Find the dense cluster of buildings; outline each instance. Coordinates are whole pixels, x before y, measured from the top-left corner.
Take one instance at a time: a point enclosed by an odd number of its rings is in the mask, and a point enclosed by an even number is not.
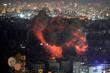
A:
[[[41,62],[40,61],[35,63],[36,64],[32,64],[28,65],[32,68],[27,67],[26,63],[27,65],[26,60],[24,63],[24,60],[25,54],[22,59],[22,54],[21,57],[18,53],[15,58],[12,59],[12,57],[9,58],[10,62],[9,65],[11,68],[11,71],[17,73],[110,73],[110,64],[105,64],[107,63],[101,64],[96,63],[98,64],[88,64],[87,62],[79,61],[65,60],[63,60],[59,61],[55,59],[51,59],[47,61],[48,64]],[[25,63],[25,66],[21,67],[19,66],[22,65],[22,62],[20,60],[20,56],[22,61],[23,58],[23,64]],[[11,67],[13,64],[14,63],[17,62],[15,65],[19,65],[17,66]],[[13,61],[11,65],[10,65],[11,61]]]
[[[11,3],[3,3],[0,7],[0,11],[1,15],[3,13],[16,13],[19,15],[17,16],[25,17],[29,18],[30,17],[33,15],[38,14],[38,11],[42,9],[45,9],[50,16],[54,16],[53,17],[58,15],[66,17],[71,17],[73,18],[83,16],[88,17],[86,18],[94,20],[101,19],[107,19],[110,15],[110,8],[97,3],[93,4],[89,3],[88,4],[84,4],[72,2],[67,1],[69,2],[61,1],[60,2],[56,1],[50,2],[52,1],[48,2],[35,2],[37,3],[31,2],[16,2],[15,4]]]

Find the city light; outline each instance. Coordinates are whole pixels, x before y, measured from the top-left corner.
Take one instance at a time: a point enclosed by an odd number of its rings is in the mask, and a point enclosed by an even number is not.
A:
[[[104,67],[100,66],[97,66],[97,69],[102,69]]]
[[[0,63],[2,68],[4,69],[0,69],[0,70],[7,69],[8,72],[3,72],[6,73],[110,73],[110,1],[108,0],[54,0],[23,0],[0,0],[1,3],[0,8]]]
[[[22,18],[24,18],[24,14],[23,15],[22,13],[18,15]]]
[[[5,6],[7,6],[7,4],[2,4]]]

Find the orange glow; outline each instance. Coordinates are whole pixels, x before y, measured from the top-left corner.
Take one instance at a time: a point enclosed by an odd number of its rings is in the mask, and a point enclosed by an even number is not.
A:
[[[45,40],[43,36],[43,33],[39,31],[40,32],[36,32],[36,35],[41,42],[41,43],[46,44]]]
[[[86,36],[80,33],[80,32],[77,32],[73,33],[74,36],[85,42],[86,42]]]
[[[15,64],[14,68],[16,68],[14,69],[18,71],[21,70],[21,64]]]
[[[75,47],[76,51],[77,54],[81,54],[80,55],[85,53],[88,49],[88,45],[86,40],[86,36],[79,31],[75,31],[77,32],[73,32],[73,38],[64,44],[68,47],[72,47],[71,46]]]
[[[54,45],[53,45],[48,44],[47,46],[47,43],[43,36],[43,33],[39,31],[39,32],[36,33],[36,35],[41,42],[41,43],[45,44],[43,46],[48,49],[51,53],[51,57],[60,58],[62,57],[62,47]]]
[[[75,45],[76,51],[78,54],[82,54],[86,52],[88,50],[85,48],[89,47],[87,45],[83,45],[82,47],[79,45]]]
[[[88,47],[87,41],[86,40],[86,36],[83,34],[78,33],[80,32],[76,32],[72,34],[74,35],[74,36],[80,39],[81,43],[79,44],[77,44],[75,45],[76,51],[78,54],[82,54],[86,52]]]
[[[86,41],[86,36],[80,32],[78,31],[78,32],[73,32],[73,36],[75,36],[75,38],[77,38],[80,39],[81,42],[80,42],[80,44],[77,44],[77,42],[79,42],[79,41],[75,41],[74,39],[69,41],[69,42],[66,42],[66,45],[68,48],[69,46],[74,46],[76,49],[77,54],[82,54],[85,53],[87,51],[88,45]],[[38,31],[36,32],[36,35],[41,42],[41,43],[43,43],[43,46],[48,49],[47,50],[49,50],[51,54],[51,57],[60,58],[62,57],[62,53],[63,51],[62,51],[62,47],[61,46],[57,46],[53,44],[53,45],[51,45],[47,43],[46,40],[44,39],[43,32],[42,31]],[[48,44],[48,45],[47,44]]]
[[[66,32],[64,31],[66,28],[66,23],[63,24],[63,22],[61,22],[61,18],[62,20],[63,18],[59,16],[53,18],[49,21],[51,26],[52,27],[47,27],[48,24],[47,23],[47,21],[36,21],[34,26],[33,29],[34,32],[36,36],[40,41],[44,48],[51,53],[51,57],[52,59],[55,58],[53,59],[57,58],[61,58],[63,55],[62,56],[63,50],[63,48],[75,48],[78,55],[79,54],[84,54],[88,49],[88,45],[86,39],[86,35],[84,34],[83,33],[80,29],[82,27],[78,26],[76,28],[72,27],[74,29],[70,29],[71,32],[68,32],[67,36],[68,38],[61,39],[65,41],[66,42],[59,42],[60,40],[58,39],[58,40],[54,40],[58,38],[56,37],[60,38],[58,37],[60,36],[56,36],[60,34],[55,31],[58,30],[61,34]],[[46,32],[48,33],[50,38],[46,39],[45,38],[44,33]],[[57,42],[62,43],[60,45],[57,43],[57,45],[53,43],[56,43],[56,41],[59,41]],[[54,38],[53,35],[51,38],[50,36],[52,35],[55,34]],[[69,35],[72,37],[68,37],[68,33]],[[62,35],[61,38],[63,38]],[[75,29],[76,31],[73,30]],[[48,40],[49,42],[46,41]],[[71,26],[73,26],[72,24]],[[68,27],[67,29],[69,29]]]
[[[48,47],[52,54],[51,57],[61,58],[62,56],[62,48],[59,46],[53,45],[49,45],[46,47]]]
[[[48,73],[53,73],[50,71],[48,71]]]

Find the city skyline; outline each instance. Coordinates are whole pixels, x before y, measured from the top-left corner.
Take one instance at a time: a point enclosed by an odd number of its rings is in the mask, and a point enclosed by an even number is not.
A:
[[[46,1],[71,1],[81,3],[100,3],[106,5],[110,5],[110,0],[0,0],[1,3],[8,2],[14,2],[18,1],[25,2],[33,2]]]

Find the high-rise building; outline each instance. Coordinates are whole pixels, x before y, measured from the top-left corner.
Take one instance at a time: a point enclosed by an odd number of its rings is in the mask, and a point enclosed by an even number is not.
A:
[[[102,73],[102,67],[101,66],[97,67],[92,66],[90,67],[89,68],[89,73]]]
[[[88,66],[84,64],[86,63],[84,62],[73,62],[73,73],[88,73],[89,71]]]
[[[54,60],[49,60],[49,68],[52,72],[53,73],[58,73],[60,69],[60,64],[57,60],[53,59]]]

